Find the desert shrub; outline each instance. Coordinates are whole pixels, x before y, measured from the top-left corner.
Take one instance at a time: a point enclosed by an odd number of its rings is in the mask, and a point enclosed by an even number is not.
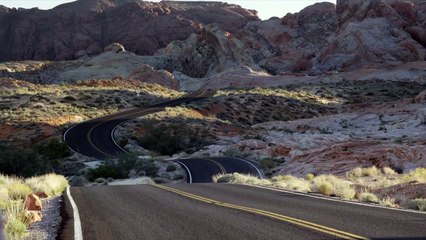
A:
[[[389,167],[384,167],[382,170],[384,174],[390,176],[398,174],[391,168]]]
[[[65,144],[60,142],[56,139],[50,140],[33,145],[25,149],[21,149],[10,145],[0,144],[0,173],[11,175],[15,175],[23,177],[29,177],[37,175],[41,175],[46,173],[53,172],[58,163],[58,159],[66,157],[71,154]]]
[[[346,175],[348,178],[355,177],[361,177],[363,173],[362,168],[360,167],[356,167],[358,168],[355,168],[347,172],[346,171]]]
[[[46,141],[42,142],[38,144],[33,147],[35,150],[37,152],[45,158],[45,159],[50,160],[55,160],[63,158],[70,156],[71,153],[69,149],[65,143],[61,142],[57,139],[53,138]]]
[[[406,182],[410,182],[415,181],[421,183],[426,183],[426,168],[418,168],[414,170],[403,176],[403,181]]]
[[[8,239],[23,239],[23,238],[27,231],[27,227],[28,223],[26,220],[26,218],[25,214],[23,210],[23,202],[21,201],[12,201],[7,204],[7,205],[4,210],[5,227],[6,237]]]
[[[29,178],[24,182],[27,184],[31,187],[34,192],[44,192],[50,196],[60,196],[69,185],[67,180],[64,176],[55,174],[47,174],[41,176]]]
[[[333,185],[329,182],[325,181],[321,182],[319,182],[316,184],[316,188],[317,188],[319,193],[330,196],[330,195],[334,194],[334,189]]]
[[[254,185],[267,186],[271,185],[270,181],[266,179],[258,179],[260,178],[254,176],[237,173],[232,173],[234,174],[219,174],[212,177],[213,182],[220,183],[233,183],[250,184]]]
[[[184,179],[184,175],[182,174],[177,174],[173,176],[172,179],[173,180],[179,180]]]
[[[347,200],[352,199],[355,197],[356,193],[355,189],[352,187],[350,183],[344,181],[339,179],[339,181],[335,182],[334,185],[334,194],[339,197]]]
[[[103,162],[95,168],[89,170],[88,173],[89,180],[92,181],[102,177],[110,177],[116,179],[121,178],[125,178],[125,177],[120,175],[118,170],[116,168],[116,163],[112,160],[106,160]]]
[[[312,184],[312,189],[316,192],[318,192],[325,195],[334,195],[339,197],[343,199],[351,199],[355,196],[356,192],[349,182],[331,175],[321,175],[316,177],[315,177]]]
[[[374,176],[378,175],[380,171],[374,166],[367,168],[363,168],[362,171],[362,175],[365,176]]]
[[[158,172],[158,167],[153,160],[142,159],[138,159],[138,156],[135,154],[121,154],[118,159],[110,159],[103,162],[98,166],[88,171],[89,180],[92,181],[99,178],[109,178],[120,179],[127,178],[131,170],[136,170],[137,172],[144,171],[146,175],[152,177],[156,177]]]
[[[10,198],[15,199],[23,199],[29,194],[33,191],[32,190],[27,184],[17,182],[9,185],[8,188]]]
[[[308,181],[304,179],[288,175],[283,175],[285,176],[277,176],[272,179],[273,186],[289,190],[301,192],[310,192],[311,190],[309,181]]]
[[[207,133],[197,128],[191,128],[184,124],[175,123],[173,124],[162,124],[152,125],[143,136],[138,139],[138,144],[143,147],[149,150],[154,151],[163,155],[170,155],[184,151],[189,153],[194,152],[200,149],[204,144],[204,140]]]
[[[420,198],[416,199],[414,199],[410,200],[407,204],[407,207],[411,209],[414,209],[422,211],[426,211],[426,199]]]
[[[306,180],[311,181],[315,178],[315,175],[311,173],[307,173],[309,174],[306,174],[305,178]]]
[[[213,182],[216,183],[231,183],[233,179],[233,175],[231,174],[217,174],[212,177]]]
[[[268,158],[264,158],[266,159],[262,159],[258,162],[260,163],[260,167],[263,169],[271,169],[276,167],[279,166],[279,162],[276,161],[276,160]]]
[[[398,207],[398,204],[396,204],[396,200],[394,198],[387,196],[380,199],[379,204],[385,206],[390,207],[394,207],[394,208]]]
[[[379,199],[378,198],[375,194],[367,192],[363,192],[359,195],[359,199],[364,202],[373,203],[379,203]]]
[[[176,166],[172,164],[171,164],[167,166],[166,169],[167,172],[172,172],[177,170]]]

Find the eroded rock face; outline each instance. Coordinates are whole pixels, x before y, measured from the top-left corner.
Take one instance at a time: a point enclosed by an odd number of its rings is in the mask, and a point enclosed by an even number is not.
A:
[[[398,64],[408,62],[421,61],[425,59],[426,52],[425,48],[416,41],[411,38],[410,34],[401,29],[394,27],[388,19],[382,18],[368,18],[360,22],[349,22],[347,25],[322,52],[320,56],[316,59],[315,67],[311,70],[314,74],[334,70],[338,71],[347,70],[353,70],[366,64],[373,65],[382,65]]]
[[[73,58],[87,61],[82,68],[92,68],[86,75],[90,78],[107,77],[128,77],[135,71],[140,75],[143,69],[136,69],[143,64],[151,65],[156,71],[164,71],[158,81],[169,86],[186,85],[185,89],[195,89],[228,73],[247,72],[261,84],[257,76],[298,74],[305,75],[318,75],[366,69],[391,68],[409,62],[420,62],[426,60],[426,2],[418,0],[405,1],[399,0],[338,0],[336,5],[329,3],[317,3],[295,14],[288,14],[282,18],[273,18],[260,22],[253,11],[243,9],[238,6],[214,2],[197,3],[183,2],[167,2],[153,3],[134,0],[80,0],[42,13],[38,9],[24,10],[8,9],[0,12],[0,20],[6,22],[0,26],[0,60],[29,58],[66,59]],[[103,60],[102,67],[111,66],[107,74],[95,72],[91,58],[101,52],[94,60]],[[51,74],[51,79],[63,79],[64,73]],[[125,62],[135,58],[136,64]],[[170,82],[170,73],[176,78]],[[121,69],[118,75],[115,69]],[[82,6],[87,10],[81,11]]]
[[[310,72],[312,74],[319,74],[328,71],[340,71],[351,70],[368,65],[373,65],[388,66],[406,62],[421,61],[425,60],[426,51],[423,45],[424,31],[416,25],[422,25],[424,21],[415,10],[420,5],[424,5],[417,1],[397,1],[371,0],[365,1],[357,0],[353,1],[341,0],[337,2],[336,12],[339,18],[339,28],[335,35],[330,39],[329,43],[313,61],[313,67]]]
[[[218,25],[215,24],[206,26],[202,29],[200,34],[194,34],[184,41],[174,41],[165,48],[160,50],[155,56],[156,60],[150,63],[157,68],[165,69],[171,72],[178,71],[190,77],[199,78],[207,77],[229,69],[239,68],[241,66],[253,66],[259,70],[262,70],[255,65],[250,52],[244,45],[242,41],[237,38],[230,32],[222,30]]]
[[[147,2],[139,0],[80,0],[75,2],[61,5],[51,10],[43,11],[36,9],[10,9],[2,7],[0,13],[0,61],[21,60],[63,60],[74,59],[77,52],[81,50],[86,51],[89,56],[100,53],[104,47],[114,42],[118,42],[131,52],[142,55],[150,55],[160,48],[164,47],[173,40],[184,40],[193,33],[200,31],[201,25],[216,23],[224,30],[234,32],[241,28],[250,20],[258,20],[256,12],[244,9],[236,5],[216,2],[181,3],[177,2]],[[81,56],[81,51],[77,56]]]

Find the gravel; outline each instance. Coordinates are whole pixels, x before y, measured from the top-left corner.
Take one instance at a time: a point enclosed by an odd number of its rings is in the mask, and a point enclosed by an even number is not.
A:
[[[62,219],[60,215],[60,208],[63,201],[62,197],[58,196],[60,197],[55,197],[43,200],[42,201],[43,208],[42,213],[43,218],[41,222],[34,223],[28,228],[29,233],[25,239],[26,240],[55,240],[57,236],[58,232],[60,228]]]

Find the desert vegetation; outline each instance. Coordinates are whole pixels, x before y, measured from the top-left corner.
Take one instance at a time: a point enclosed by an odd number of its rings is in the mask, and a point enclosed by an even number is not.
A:
[[[89,169],[88,174],[89,180],[94,181],[100,181],[103,179],[113,178],[114,179],[122,179],[132,177],[131,175],[146,176],[153,177],[157,177],[159,168],[153,159],[140,159],[137,154],[122,154],[116,159],[111,159],[104,161],[98,166],[92,169]]]
[[[0,139],[16,145],[27,145],[32,142],[42,140],[48,137],[60,135],[62,131],[73,123],[109,114],[115,112],[119,109],[131,107],[142,107],[163,100],[177,97],[184,94],[155,84],[148,84],[134,80],[125,80],[119,79],[109,80],[81,81],[71,84],[39,85],[12,79],[0,79],[1,90],[0,99],[0,125],[4,130],[0,135]]]
[[[292,191],[307,193],[312,193],[335,197],[346,200],[362,201],[362,202],[378,204],[390,207],[401,207],[424,211],[426,210],[426,192],[422,191],[426,185],[426,168],[418,168],[403,174],[398,174],[389,167],[380,169],[374,167],[363,168],[359,167],[347,172],[345,176],[337,176],[326,174],[316,176],[312,174],[308,174],[303,178],[290,175],[278,175],[268,179],[260,179],[256,177],[237,173],[229,174],[220,174],[213,177],[213,181],[217,183],[231,183],[248,184],[280,188]],[[409,192],[403,192],[402,188],[411,188],[416,190]]]
[[[0,210],[2,208],[5,225],[5,230],[7,239],[15,239],[19,240],[24,238],[30,223],[31,217],[24,207],[24,200],[28,194],[42,192],[46,194],[50,197],[58,196],[61,195],[68,185],[66,178],[60,175],[54,174],[47,174],[35,177],[25,178],[13,177],[1,174],[0,177]]]
[[[26,177],[48,173],[54,171],[59,164],[59,160],[69,156],[70,152],[68,148],[65,144],[54,138],[31,145],[24,149],[12,145],[4,144],[0,144],[0,172],[4,174]]]

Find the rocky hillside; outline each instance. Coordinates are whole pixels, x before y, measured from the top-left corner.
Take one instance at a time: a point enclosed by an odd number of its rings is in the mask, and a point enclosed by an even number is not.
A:
[[[173,40],[184,40],[193,33],[201,31],[202,25],[209,24],[214,22],[227,31],[234,32],[243,27],[249,20],[258,20],[255,11],[246,10],[236,5],[217,2],[172,2],[164,1],[156,3],[139,0],[79,0],[77,1],[61,5],[47,11],[36,9],[10,9],[0,5],[0,61],[33,60],[66,60],[78,58],[87,55],[95,55],[100,53],[104,47],[114,42],[118,42],[134,53],[144,55],[150,55],[160,48],[164,47]]]
[[[0,77],[4,76],[39,82],[54,82],[121,77],[153,82],[176,89],[193,90],[200,88],[243,87],[281,85],[289,81],[305,81],[307,76],[334,76],[340,80],[362,75],[361,79],[412,80],[424,79],[426,73],[421,70],[426,57],[426,2],[414,0],[407,1],[395,0],[339,0],[336,5],[329,3],[318,3],[308,7],[297,13],[262,21],[256,16],[256,12],[233,5],[217,2],[166,2],[154,3],[135,0],[79,0],[47,11],[0,8],[0,60],[37,59],[52,60],[79,59],[65,62],[28,62],[20,64],[43,66],[34,71],[18,71],[10,64],[0,66]]]

